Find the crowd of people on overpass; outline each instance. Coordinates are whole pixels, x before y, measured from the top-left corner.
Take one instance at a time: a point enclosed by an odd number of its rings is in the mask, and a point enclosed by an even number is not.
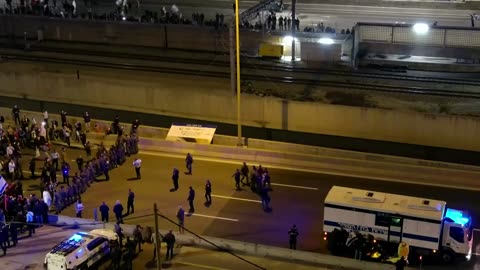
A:
[[[19,233],[28,231],[30,236],[35,233],[35,228],[43,223],[48,223],[48,213],[53,212],[58,213],[70,205],[81,203],[81,196],[93,182],[100,177],[104,180],[109,181],[109,171],[121,165],[126,161],[126,157],[138,153],[138,146],[137,131],[139,124],[138,119],[133,123],[131,133],[126,135],[122,132],[123,128],[120,126],[118,116],[115,118],[107,132],[118,135],[116,143],[107,149],[102,143],[98,145],[96,155],[92,156],[89,141],[81,140],[86,153],[86,159],[79,155],[75,160],[76,166],[71,166],[67,148],[62,146],[60,152],[53,147],[52,141],[62,142],[67,145],[73,125],[79,138],[82,130],[90,127],[90,115],[85,112],[83,124],[78,121],[69,121],[66,111],[60,112],[62,128],[56,127],[56,120],[49,119],[48,112],[43,113],[44,121],[38,125],[34,117],[31,121],[26,115],[22,115],[19,107],[15,105],[12,110],[12,123],[6,124],[5,117],[0,115],[0,143],[2,176],[0,180],[0,247],[5,255],[8,247],[16,246]],[[25,196],[22,181],[26,179],[21,159],[29,154],[33,156],[29,161],[28,169],[31,179],[38,180],[40,198],[34,193]],[[38,163],[42,164],[40,168],[36,168]],[[70,171],[75,171],[73,178]],[[8,125],[6,129],[2,129],[4,125]],[[81,139],[76,139],[80,144]],[[36,175],[37,170],[41,173]],[[62,182],[58,177],[63,178]],[[3,184],[8,184],[4,188]]]

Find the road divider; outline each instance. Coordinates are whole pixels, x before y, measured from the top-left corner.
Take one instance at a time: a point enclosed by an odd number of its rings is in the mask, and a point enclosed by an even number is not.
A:
[[[312,264],[326,267],[331,266],[335,269],[342,268],[354,270],[356,269],[367,270],[392,270],[396,267],[392,265],[363,261],[323,254],[302,251],[263,245],[252,243],[203,236],[201,237],[221,248],[221,251],[230,251],[239,254],[245,254],[253,256],[270,258],[278,260],[284,261]],[[99,228],[114,229],[114,223],[103,223],[92,220],[56,215],[49,215],[49,223],[53,225],[69,227],[74,227],[85,230],[89,230]],[[187,234],[175,234],[177,244],[215,250],[216,248],[209,243],[193,235]],[[126,235],[132,236],[136,225],[121,224],[121,227]],[[169,232],[166,230],[158,231],[163,235]],[[413,268],[405,268],[405,270],[413,270]]]

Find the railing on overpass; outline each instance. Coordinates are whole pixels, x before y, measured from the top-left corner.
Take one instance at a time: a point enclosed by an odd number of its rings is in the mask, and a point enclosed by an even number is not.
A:
[[[244,11],[240,14],[240,21],[244,22],[252,19],[256,17],[259,12],[266,10],[270,10],[277,11],[281,8],[282,4],[280,0],[262,0],[257,4],[253,6]]]
[[[358,23],[355,27],[357,42],[389,43],[394,44],[400,44],[418,46],[431,46],[457,48],[480,48],[480,29],[476,28],[441,26],[435,26],[431,25],[426,33],[420,34],[416,33],[413,29],[413,25],[409,24],[392,24],[370,23]]]

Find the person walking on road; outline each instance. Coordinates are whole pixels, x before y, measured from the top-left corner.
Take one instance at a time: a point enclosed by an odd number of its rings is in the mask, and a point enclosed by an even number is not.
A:
[[[247,162],[243,162],[243,165],[241,169],[241,175],[242,173],[241,180],[242,186],[250,185],[249,184],[249,169],[246,163]],[[245,180],[247,181],[244,181]]]
[[[133,165],[135,169],[136,175],[136,179],[141,179],[141,172],[140,174],[142,160],[138,158],[136,158],[133,163]]]
[[[143,238],[142,231],[143,228],[139,225],[136,225],[136,227],[133,233],[134,240],[136,244],[135,246],[139,246],[138,247],[139,252],[143,251],[141,246],[143,242]]]
[[[182,235],[184,232],[184,222],[185,212],[181,205],[179,208],[176,215],[178,222],[179,227],[179,231]]]
[[[173,259],[173,251],[176,240],[174,235],[172,232],[172,230],[170,230],[164,237],[164,241],[165,241],[167,245],[166,260]]]
[[[172,190],[173,191],[174,191],[178,190],[179,186],[178,179],[179,181],[179,171],[176,167],[175,169],[174,167],[172,175],[172,179],[174,187]]]
[[[210,180],[206,180],[205,191],[206,205],[211,205],[212,201],[211,196],[212,189]]]
[[[122,205],[119,200],[117,200],[115,206],[114,204],[113,212],[114,212],[116,217],[117,223],[123,223],[123,211],[124,209]]]
[[[189,194],[187,200],[189,203],[189,208],[190,206],[189,213],[194,213],[195,209],[194,210],[194,206],[195,192],[192,186],[190,186],[189,189]]]
[[[288,231],[289,237],[289,248],[295,250],[296,250],[297,238],[299,234],[298,230],[296,226],[297,225],[293,225],[291,229]]]
[[[241,190],[240,185],[241,177],[241,173],[239,169],[237,169],[235,173],[231,176],[234,178],[235,182],[236,190]]]
[[[186,159],[185,159],[187,171],[185,174],[192,175],[192,170],[193,158],[191,154],[189,153],[187,153]]]
[[[134,200],[135,196],[134,192],[130,189],[129,190],[127,202],[127,215],[131,214],[130,213],[130,208],[132,215],[134,212]]]
[[[84,207],[82,202],[80,201],[82,200],[78,200],[76,204],[76,217],[78,218],[82,218],[82,214]]]
[[[107,203],[103,202],[102,203],[99,208],[99,210],[101,214],[101,218],[102,222],[109,222],[109,207],[105,204]]]

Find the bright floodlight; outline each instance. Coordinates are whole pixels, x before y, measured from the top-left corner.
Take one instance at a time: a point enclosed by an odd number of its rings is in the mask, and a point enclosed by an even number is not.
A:
[[[287,36],[283,37],[283,42],[284,44],[288,44],[292,42],[294,40],[292,36]]]
[[[330,45],[334,43],[334,40],[330,38],[320,38],[318,42],[321,44]]]
[[[421,34],[426,34],[429,30],[429,25],[425,23],[416,23],[415,25],[414,23],[413,30],[416,32],[414,33]]]

